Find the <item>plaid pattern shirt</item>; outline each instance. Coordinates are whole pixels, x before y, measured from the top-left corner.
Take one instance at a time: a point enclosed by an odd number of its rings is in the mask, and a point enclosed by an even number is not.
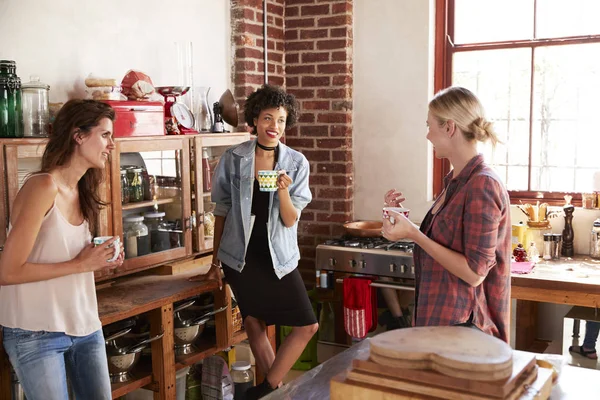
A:
[[[415,246],[414,257],[416,271],[415,326],[446,326],[464,323],[470,321],[483,331],[505,341],[509,339],[511,229],[509,197],[505,187],[493,170],[484,163],[482,155],[478,155],[469,162],[456,178],[452,179],[453,170],[444,179],[445,196],[444,203],[435,214],[429,211],[419,229],[433,240],[450,249],[464,254],[470,268],[485,279],[479,286],[473,287],[449,272],[419,247]]]

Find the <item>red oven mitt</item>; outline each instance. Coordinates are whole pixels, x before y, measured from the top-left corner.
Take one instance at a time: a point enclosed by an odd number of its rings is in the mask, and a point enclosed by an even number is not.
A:
[[[343,280],[344,321],[345,329],[348,335],[357,338],[364,338],[372,327],[376,327],[376,312],[373,311],[376,306],[376,292],[370,287],[371,279],[351,277]]]

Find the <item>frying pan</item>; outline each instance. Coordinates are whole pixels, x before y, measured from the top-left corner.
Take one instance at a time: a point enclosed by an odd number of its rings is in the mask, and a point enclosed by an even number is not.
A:
[[[381,232],[383,224],[382,221],[356,221],[352,222],[346,223],[343,226],[347,234],[351,236],[362,237],[382,237]]]

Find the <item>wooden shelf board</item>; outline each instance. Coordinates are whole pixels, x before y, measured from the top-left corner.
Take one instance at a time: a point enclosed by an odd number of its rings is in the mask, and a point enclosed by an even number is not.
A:
[[[244,329],[234,333],[233,336],[231,345],[235,345],[247,339],[247,334]]]
[[[216,344],[208,340],[200,339],[200,341],[194,345],[199,350],[192,354],[180,357],[176,359],[175,369],[178,370],[194,364],[207,357],[211,356],[221,350],[217,348]]]
[[[116,399],[129,393],[152,383],[152,378],[151,365],[139,364],[134,367],[132,374],[134,379],[128,382],[111,384],[112,396],[113,399]]]
[[[178,196],[174,198],[170,198],[160,199],[149,201],[130,203],[123,205],[122,204],[122,209],[125,210],[129,210],[147,207],[153,206],[156,204],[160,205],[163,204],[167,204],[174,203],[181,200]]]
[[[187,279],[196,274],[195,270],[175,276],[156,275],[125,277],[119,279],[111,286],[97,291],[99,313],[102,324],[106,325],[153,309],[207,292],[219,290],[215,281],[197,282],[192,282]]]

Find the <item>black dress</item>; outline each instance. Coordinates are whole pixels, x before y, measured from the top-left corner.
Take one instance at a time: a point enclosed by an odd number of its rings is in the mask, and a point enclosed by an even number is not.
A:
[[[315,315],[300,274],[297,268],[280,279],[276,276],[268,245],[267,234],[268,212],[270,192],[263,192],[259,190],[258,180],[255,178],[251,210],[255,219],[246,255],[245,265],[241,273],[227,266],[223,268],[227,281],[231,286],[241,311],[242,317],[251,316],[263,321],[268,325],[304,326],[317,323]]]

